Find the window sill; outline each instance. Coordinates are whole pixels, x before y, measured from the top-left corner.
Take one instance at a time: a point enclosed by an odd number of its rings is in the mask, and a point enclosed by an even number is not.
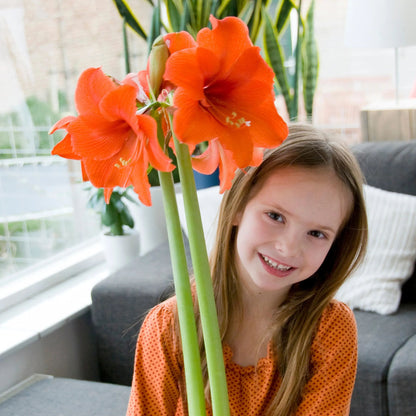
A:
[[[84,313],[91,306],[91,291],[94,285],[109,275],[105,262],[92,267],[32,297],[18,304],[0,312],[0,359],[17,349],[45,336],[66,323]]]

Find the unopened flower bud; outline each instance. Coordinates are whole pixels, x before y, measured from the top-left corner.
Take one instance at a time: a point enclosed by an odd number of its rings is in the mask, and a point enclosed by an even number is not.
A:
[[[163,79],[163,74],[164,76],[166,62],[169,56],[169,51],[164,41],[163,36],[158,36],[155,40],[152,47],[149,58],[149,77],[150,87],[156,98],[159,94],[159,92]]]

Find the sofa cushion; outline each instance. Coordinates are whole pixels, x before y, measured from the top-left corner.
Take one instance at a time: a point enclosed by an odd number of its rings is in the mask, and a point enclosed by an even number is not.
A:
[[[389,416],[395,416],[416,415],[416,402],[415,398],[416,386],[416,335],[413,335],[397,352],[392,360],[388,376]]]
[[[364,184],[364,194],[366,202],[368,219],[369,239],[367,252],[363,262],[338,291],[336,298],[346,303],[351,307],[383,314],[389,314],[395,312],[399,306],[401,295],[401,286],[412,274],[416,258],[416,196],[386,191]]]
[[[416,140],[413,141],[399,142],[367,142],[354,145],[352,149],[359,163],[368,184],[372,186],[394,192],[404,193],[416,196]]]
[[[130,388],[111,384],[77,380],[71,379],[48,377],[34,383],[19,392],[0,404],[0,415],[27,416],[75,416],[110,416],[125,415],[127,408],[130,392]]]
[[[357,321],[358,337],[358,360],[357,377],[351,404],[351,416],[383,416],[388,415],[388,404],[387,386],[390,364],[393,358],[407,340],[416,333],[416,305],[401,305],[396,314],[386,316],[358,310],[354,312]]]

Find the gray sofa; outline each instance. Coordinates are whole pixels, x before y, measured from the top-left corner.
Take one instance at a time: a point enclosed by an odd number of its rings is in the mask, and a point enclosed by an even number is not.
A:
[[[352,400],[351,415],[356,416],[416,416],[416,273],[403,286],[401,304],[397,313],[387,316],[355,310],[359,337],[357,378]],[[149,309],[172,292],[172,277],[168,245],[164,244],[148,254],[138,259],[95,286],[92,292],[92,318],[98,341],[98,350],[102,380],[108,382],[127,385],[131,383],[135,344],[142,320]],[[355,153],[369,185],[392,191],[416,195],[416,140],[409,142],[381,142],[363,143],[352,147]]]

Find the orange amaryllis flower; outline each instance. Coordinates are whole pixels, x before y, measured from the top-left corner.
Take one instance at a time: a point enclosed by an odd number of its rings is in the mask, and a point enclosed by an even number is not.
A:
[[[183,49],[176,48],[169,58],[166,65],[165,78],[173,82],[177,87],[173,100],[176,108],[173,121],[173,128],[180,142],[195,145],[203,141],[218,140],[222,147],[232,153],[232,158],[238,167],[243,168],[252,163],[256,147],[265,148],[277,147],[288,135],[287,125],[278,114],[274,104],[273,83],[273,72],[260,55],[260,49],[253,45],[249,37],[247,26],[238,18],[230,16],[220,21],[211,16],[212,30],[204,28],[197,35],[196,46],[185,45]]]
[[[226,190],[231,188],[233,178],[238,167],[233,158],[232,152],[224,148],[218,139],[214,139],[209,142],[208,148],[203,154],[192,157],[192,165],[195,170],[201,173],[209,175],[213,173],[217,167],[219,167],[220,193],[222,193]],[[253,157],[247,166],[258,166],[262,162],[263,156],[263,149],[256,147],[253,150]]]
[[[76,89],[75,100],[79,116],[73,118],[67,117],[59,121],[52,127],[51,132],[63,127],[68,133],[64,139],[53,148],[52,153],[66,158],[80,160],[83,170],[83,180],[87,179],[97,188],[105,188],[106,203],[108,202],[113,188],[119,186],[124,188],[133,184],[134,190],[145,205],[151,205],[150,186],[147,176],[149,163],[155,168],[162,171],[170,171],[175,168],[159,146],[157,135],[157,126],[155,120],[149,116],[136,114],[136,99],[138,88],[132,84],[118,84],[108,77],[98,68],[89,68],[81,74]]]

